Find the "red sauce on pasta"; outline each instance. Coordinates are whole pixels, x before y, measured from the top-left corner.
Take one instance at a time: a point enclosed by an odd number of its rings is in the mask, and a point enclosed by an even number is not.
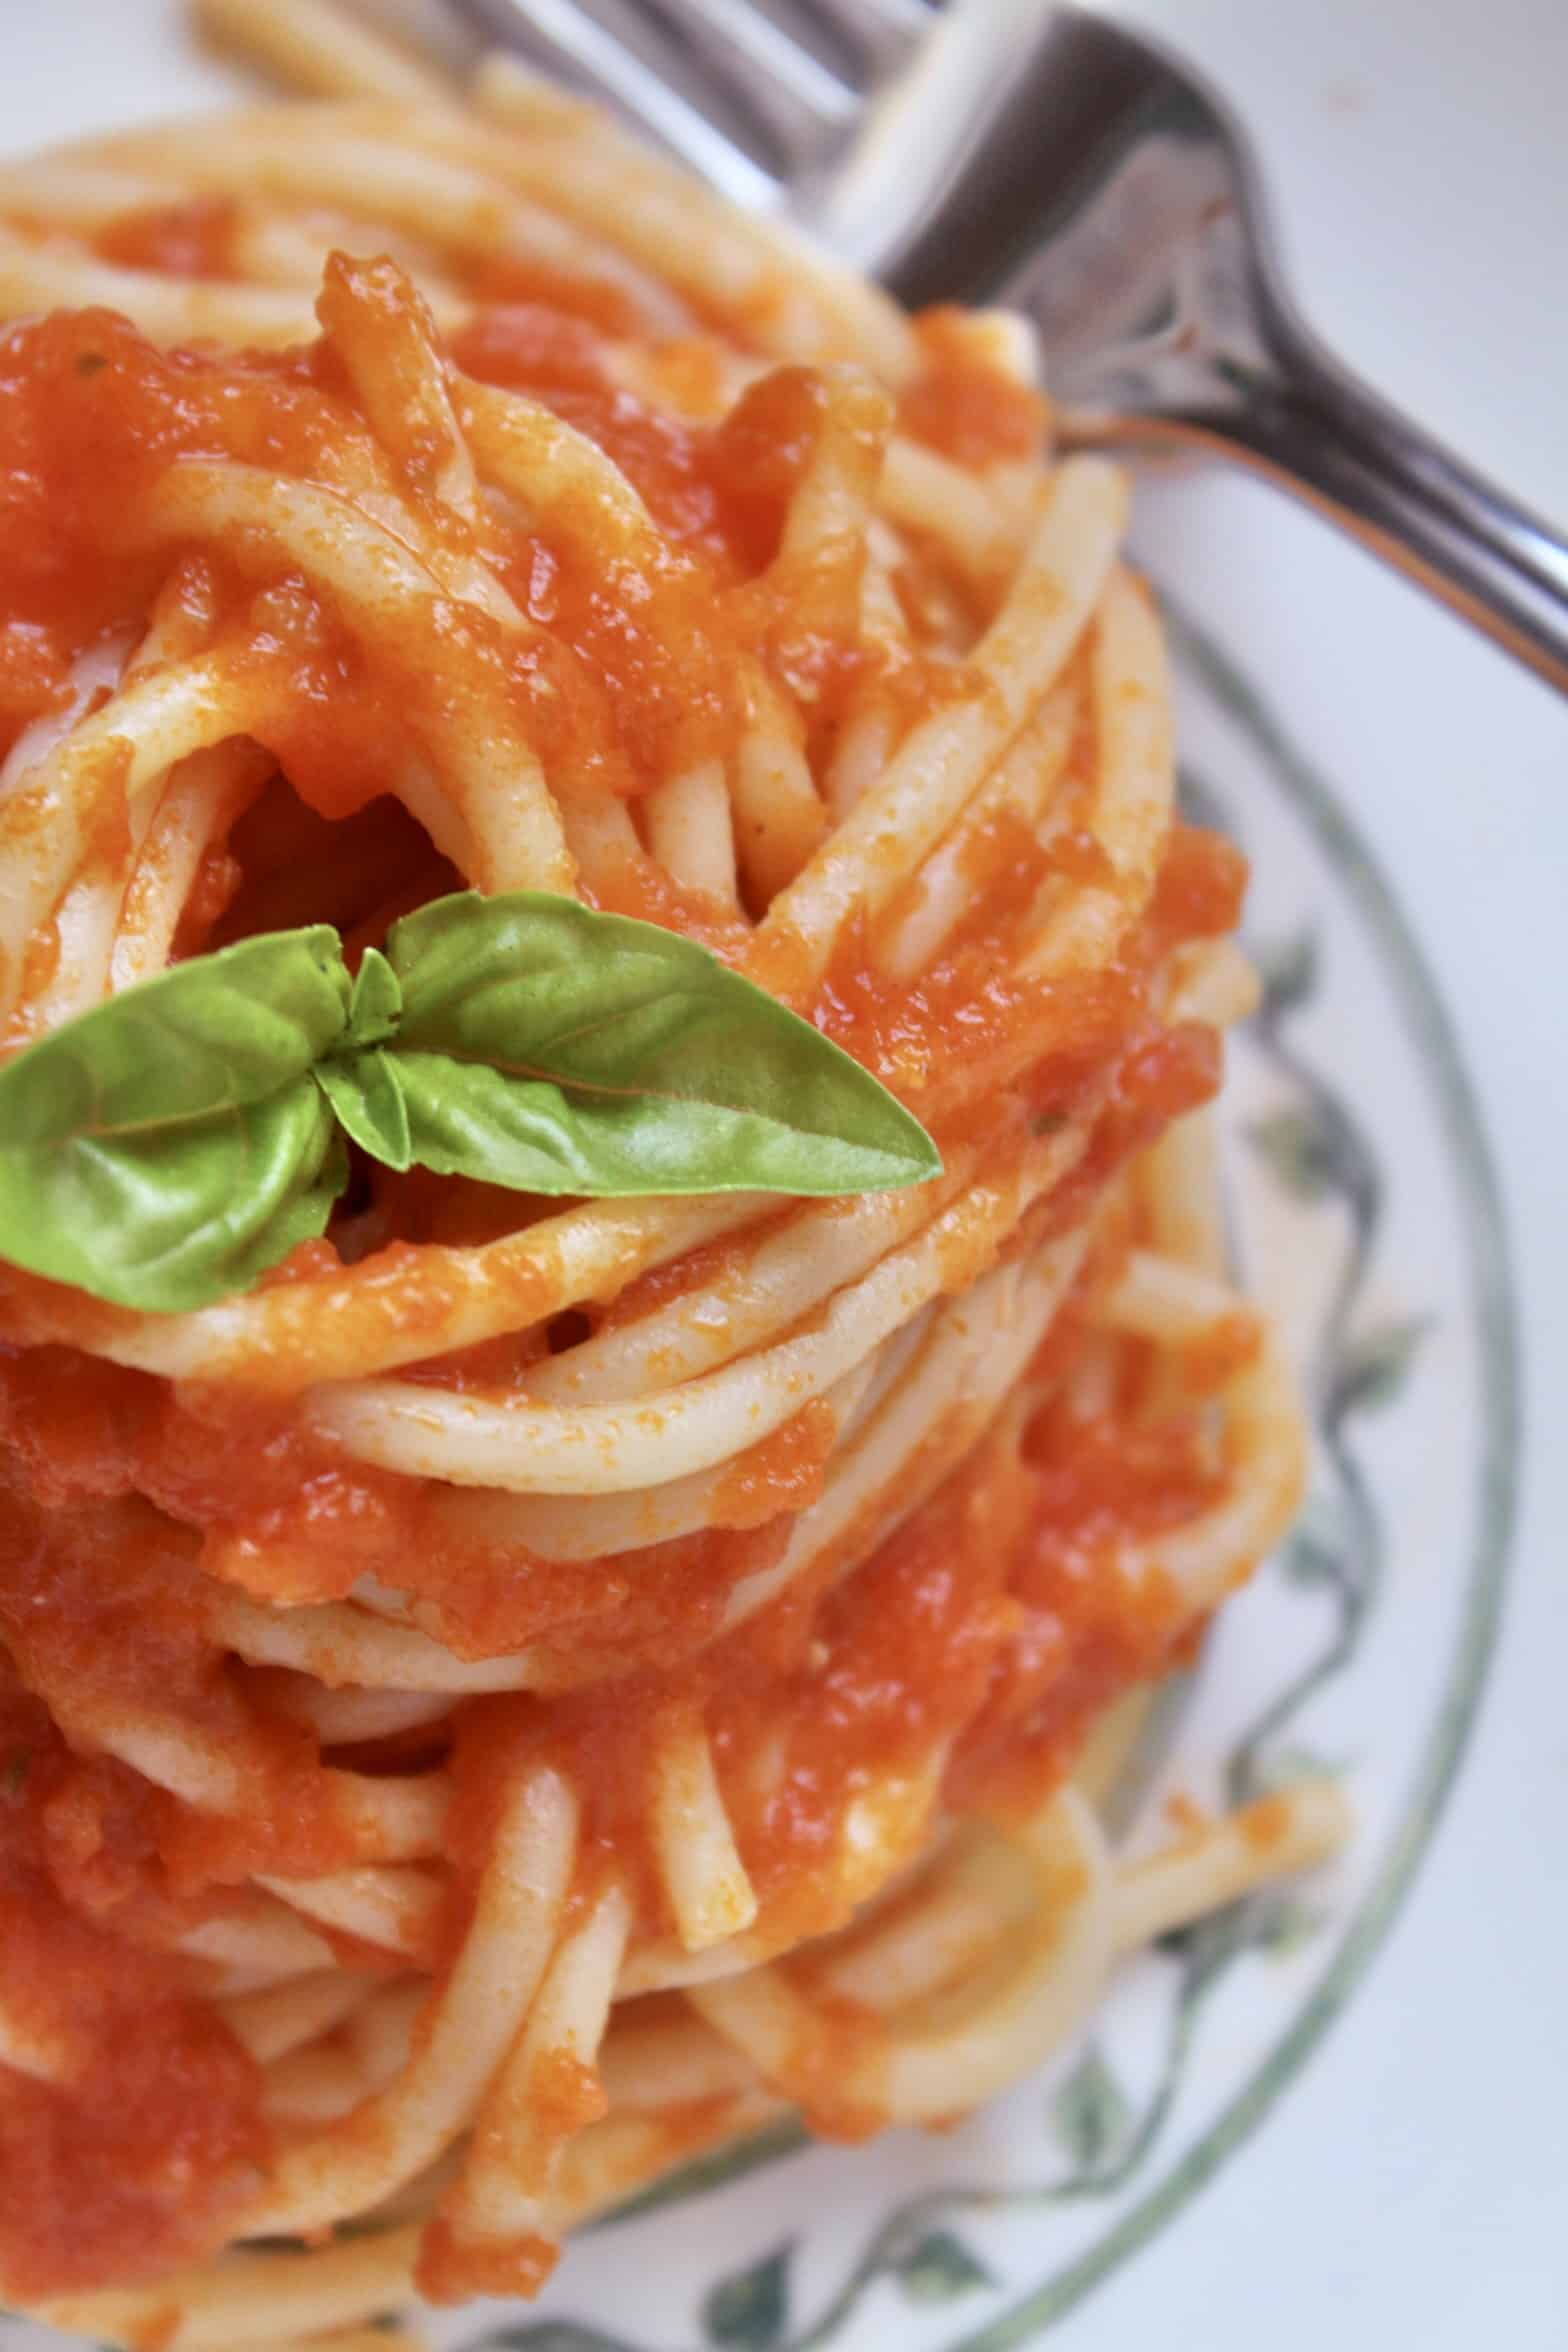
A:
[[[6,1957],[0,2052],[16,2061],[31,2047],[53,2064],[47,2081],[16,2063],[0,2062],[0,2268],[11,2294],[26,2299],[154,2273],[219,2241],[237,2204],[252,2191],[270,2144],[259,2114],[259,2071],[198,1994],[201,1970],[141,1941],[143,1934],[170,1925],[171,1903],[146,1887],[156,1877],[157,1849],[143,1782],[129,1772],[72,1758],[38,1699],[24,1694],[0,1665],[0,1945]]]
[[[218,279],[233,267],[237,206],[223,196],[206,196],[120,214],[107,224],[95,240],[97,252],[105,259],[129,268],[192,279]]]
[[[1046,403],[1037,389],[1001,370],[984,350],[974,322],[961,312],[945,306],[927,311],[917,322],[926,366],[900,401],[900,421],[908,432],[962,465],[981,466],[1001,460],[1033,457],[1049,417]]]
[[[541,1206],[421,1176],[367,1178],[357,1204],[268,1278],[266,1345],[234,1376],[181,1385],[95,1357],[136,1320],[18,1273],[0,1272],[0,1866],[0,2282],[24,2299],[153,2274],[220,2244],[270,2156],[259,2070],[211,2007],[215,1969],[170,1947],[229,1917],[253,1874],[322,1877],[354,1860],[337,1759],[222,1639],[220,1609],[237,1594],[290,1613],[382,1587],[405,1596],[405,1626],[464,1662],[527,1654],[549,1700],[460,1699],[434,1729],[354,1746],[367,1777],[444,1762],[452,1785],[441,1956],[457,1952],[494,1829],[496,1790],[521,1753],[569,1764],[584,1799],[584,1887],[614,1864],[650,1933],[672,1928],[646,1826],[648,1758],[661,1725],[702,1719],[766,1933],[807,1935],[842,1916],[845,1799],[906,1782],[911,1824],[931,1805],[995,1812],[1040,1801],[1109,1699],[1170,1665],[1183,1622],[1171,1589],[1137,1549],[1201,1517],[1222,1491],[1196,1412],[1146,1428],[1119,1398],[1088,1418],[1053,1399],[1033,1416],[1020,1457],[973,1426],[934,1430],[905,1492],[875,1496],[813,1573],[725,1632],[735,1594],[779,1567],[795,1515],[820,1495],[840,1431],[833,1404],[808,1394],[715,1477],[700,1528],[576,1560],[545,1556],[463,1509],[452,1487],[364,1467],[317,1435],[303,1389],[391,1337],[403,1377],[434,1400],[512,1395],[552,1348],[746,1274],[758,1229],[643,1273],[561,1333],[537,1328],[551,1285],[525,1264],[488,1273],[515,1329],[454,1352],[442,1340],[473,1279],[470,1253]],[[511,258],[470,268],[481,306],[452,342],[459,419],[482,429],[478,386],[526,394],[545,418],[561,465],[610,459],[636,495],[615,517],[579,497],[479,501],[464,533],[443,519],[445,553],[482,559],[522,620],[516,628],[427,581],[401,610],[398,662],[374,662],[347,606],[261,529],[197,545],[149,520],[180,466],[221,460],[340,499],[368,483],[430,520],[429,465],[397,478],[330,344],[278,354],[160,353],[108,310],[45,317],[0,340],[0,752],[67,706],[75,665],[146,621],[273,691],[255,792],[193,874],[175,952],[313,917],[343,922],[358,949],[455,871],[387,787],[444,727],[506,720],[569,791],[637,804],[658,784],[732,752],[772,696],[795,749],[821,769],[853,690],[874,681],[903,722],[984,691],[961,660],[867,651],[859,541],[792,563],[787,537],[800,483],[829,444],[846,483],[873,479],[892,414],[886,395],[841,370],[775,367],[727,403],[714,352],[696,335],[657,356],[687,415],[627,387],[614,348],[636,319],[625,290]],[[1051,892],[1119,887],[1085,814],[1094,745],[1072,745],[1054,833],[999,816],[967,845],[964,911],[917,981],[890,981],[878,952],[912,901],[846,930],[804,1009],[954,1147],[984,1141],[983,1173],[1074,1124],[1080,1159],[1005,1245],[1014,1256],[1081,1218],[1122,1164],[1217,1083],[1213,1033],[1164,1019],[1160,975],[1173,949],[1232,927],[1244,869],[1225,844],[1176,826],[1152,892],[1093,966],[1020,979],[1017,952]],[[923,371],[897,398],[897,428],[957,465],[999,468],[1039,450],[1045,406],[992,362],[974,328],[939,310],[919,323]],[[243,221],[228,200],[201,198],[117,218],[95,240],[105,262],[192,280],[231,272]],[[639,849],[599,902],[689,931],[739,961],[753,936],[740,914],[675,883]],[[537,2283],[548,2248],[456,2246],[444,2222],[426,2238],[421,2279],[433,2293]],[[124,747],[109,743],[80,786],[94,872],[130,866]],[[1210,1334],[1187,1367],[1197,1393],[1245,1363],[1253,1327]],[[912,545],[896,590],[914,610],[960,596],[931,552]],[[597,2079],[563,2060],[545,2087],[565,2128],[596,2111]],[[337,260],[328,293],[407,304],[391,271]],[[32,978],[56,968],[61,938],[46,924],[27,950]],[[1053,1337],[1066,1352],[1086,1328],[1088,1276]],[[668,2119],[672,2148],[713,2126],[702,2102]],[[972,1283],[977,1252],[958,1230],[945,1283]],[[397,1955],[338,1939],[366,1971],[400,1966]],[[144,1737],[149,1693],[173,1750]],[[771,1777],[755,1770],[761,1725],[775,1744]]]

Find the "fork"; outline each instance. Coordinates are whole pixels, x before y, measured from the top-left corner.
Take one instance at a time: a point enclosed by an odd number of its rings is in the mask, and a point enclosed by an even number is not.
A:
[[[1025,313],[1039,330],[1060,433],[1069,444],[1226,454],[1303,498],[1559,688],[1568,693],[1568,541],[1438,445],[1340,365],[1299,317],[1281,277],[1252,150],[1228,108],[1177,58],[1106,20],[1043,0],[957,0],[942,14],[924,0],[446,0],[475,30],[596,97],[739,204],[765,209],[808,230],[913,305],[942,300],[1002,302]]]

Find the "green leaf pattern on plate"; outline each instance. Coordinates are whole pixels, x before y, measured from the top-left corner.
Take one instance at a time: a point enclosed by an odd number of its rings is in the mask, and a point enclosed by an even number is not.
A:
[[[1430,1328],[1427,1318],[1417,1316],[1372,1324],[1346,1343],[1337,1372],[1332,1402],[1339,1415],[1385,1407],[1399,1395],[1411,1373],[1419,1349]]]
[[[1328,1201],[1339,1191],[1337,1152],[1339,1137],[1311,1105],[1292,1105],[1258,1119],[1249,1130],[1249,1142],[1266,1158],[1276,1175],[1304,1202]]]
[[[794,2248],[787,2243],[747,2267],[720,2280],[704,2299],[702,2318],[706,2341],[729,2352],[773,2352],[783,2341],[789,2317],[789,2277]]]
[[[895,2276],[907,2296],[916,2303],[943,2303],[978,2288],[995,2284],[991,2273],[951,2229],[935,2229],[926,2233],[895,2265]]]
[[[928,2190],[883,2214],[828,2300],[788,2333],[787,2257],[772,2251],[710,2292],[704,2318],[757,2308],[766,2352],[818,2352],[865,2316],[869,2340],[902,2342],[897,2320],[885,2324],[872,2290],[893,2281],[918,2306],[923,2278],[954,2280],[957,2291],[997,2295],[992,2317],[939,2340],[968,2352],[1001,2352],[1043,2333],[1145,2233],[1137,2223],[1176,2202],[1169,2183],[1149,2185],[1207,2006],[1232,1969],[1251,1955],[1287,1965],[1311,1948],[1329,1921],[1311,1900],[1289,1889],[1246,1898],[1161,1940],[1151,1966],[1163,1970],[1168,1990],[1164,2051],[1135,2094],[1097,2046],[1077,2058],[1052,2099],[1048,2118],[1067,2165],[1034,2185],[970,2180]],[[1304,1742],[1296,1724],[1311,1700],[1350,1665],[1381,1590],[1387,1548],[1375,1489],[1350,1440],[1361,1415],[1401,1394],[1420,1373],[1427,1318],[1368,1319],[1367,1297],[1384,1205],[1384,1175],[1362,1121],[1291,1031],[1322,986],[1323,962],[1314,933],[1298,929],[1276,946],[1253,949],[1264,987],[1251,1032],[1278,1087],[1278,1107],[1250,1130],[1261,1164],[1289,1198],[1339,1208],[1344,1239],[1331,1267],[1309,1392],[1319,1472],[1298,1532],[1273,1568],[1282,1588],[1300,1597],[1304,1658],[1233,1744],[1225,1770],[1227,1793],[1236,1803],[1308,1774],[1345,1769]],[[1022,2303],[1017,2282],[993,2274],[954,2223],[1115,2198],[1140,2182],[1144,2201],[1122,2211],[1099,2242],[1031,2287]],[[1316,810],[1325,797],[1271,718],[1214,647],[1177,623],[1177,642],[1293,803]],[[679,2202],[685,2180],[701,2196],[799,2148],[800,2138],[774,2127],[763,2141],[704,2159],[636,2203],[639,2213]],[[1203,776],[1183,774],[1183,805],[1190,817],[1228,828],[1225,804]],[[553,2338],[477,2335],[466,2352],[526,2341],[529,2352],[556,2352]],[[1347,862],[1359,855],[1335,810],[1321,819]],[[1177,2171],[1197,2185],[1213,2166],[1185,2159]],[[650,2338],[613,2352],[656,2352]],[[582,2352],[601,2352],[601,2338],[588,2335]],[[686,2342],[659,2334],[658,2352]]]
[[[1055,2094],[1052,2104],[1052,2119],[1065,2148],[1080,2169],[1091,2172],[1113,2158],[1127,2137],[1132,2117],[1128,2099],[1098,2044],[1091,2043]]]

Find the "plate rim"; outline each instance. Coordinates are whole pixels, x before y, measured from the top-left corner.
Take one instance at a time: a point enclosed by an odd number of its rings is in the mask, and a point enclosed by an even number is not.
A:
[[[1510,1580],[1522,1444],[1522,1343],[1508,1216],[1479,1096],[1437,977],[1380,861],[1347,806],[1212,631],[1162,585],[1159,602],[1178,668],[1186,662],[1257,752],[1347,891],[1388,974],[1395,1010],[1431,1083],[1431,1099],[1458,1183],[1458,1220],[1465,1242],[1465,1288],[1480,1358],[1480,1426],[1468,1568],[1450,1662],[1404,1805],[1388,1837],[1377,1871],[1347,1920],[1324,1973],[1268,2052],[1205,2130],[1099,2240],[978,2329],[951,2340],[945,2352],[1009,2352],[1038,2339],[1172,2220],[1255,2133],[1349,2005],[1405,1904],[1443,1816],[1480,1715]]]
[[[1456,1186],[1465,1328],[1475,1335],[1480,1367],[1479,1442],[1469,1485],[1469,1518],[1457,1615],[1404,1799],[1381,1843],[1367,1886],[1343,1919],[1325,1968],[1245,2078],[1204,2129],[1099,2236],[966,2334],[942,2337],[939,2352],[1007,2352],[1038,2340],[1173,2220],[1264,2121],[1352,1999],[1411,1890],[1464,1760],[1488,1681],[1509,1580],[1522,1440],[1522,1347],[1508,1220],[1479,1098],[1438,980],[1387,876],[1346,804],[1221,639],[1161,583],[1158,596],[1179,675],[1184,666],[1267,769],[1269,782],[1323,856],[1386,980],[1392,1013],[1418,1070]],[[609,2229],[670,2200],[703,2199],[759,2167],[809,2149],[786,2124],[711,2159],[652,2189],[589,2226]],[[514,2343],[555,2343],[548,2320],[516,2335],[484,2333],[466,2341],[466,2352]],[[612,2347],[612,2339],[563,2313],[559,2342]],[[827,2342],[819,2319],[799,2342]],[[616,2337],[612,2352],[634,2352]]]

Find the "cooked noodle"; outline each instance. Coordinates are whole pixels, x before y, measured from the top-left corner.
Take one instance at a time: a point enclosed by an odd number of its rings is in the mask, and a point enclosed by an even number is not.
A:
[[[142,1315],[0,1267],[0,2174],[0,2290],[97,2340],[188,2348],[389,2341],[363,2325],[409,2297],[532,2290],[576,2221],[790,2107],[828,2135],[951,2118],[1035,2066],[1078,2027],[1122,1954],[1337,1847],[1344,1807],[1323,1784],[1289,1790],[1132,1860],[1113,1852],[1095,1800],[1113,1704],[1159,1680],[1289,1522],[1302,1484],[1302,1428],[1276,1338],[1224,1278],[1204,1108],[1250,981],[1232,946],[1240,861],[1176,819],[1164,647],[1148,594],[1119,558],[1126,486],[1102,460],[1056,460],[1009,321],[903,317],[875,291],[706,196],[513,68],[486,67],[465,110],[435,73],[314,0],[206,0],[207,23],[324,100],[97,141],[0,172],[6,528],[0,650],[0,1010],[15,1048],[181,957],[257,930],[328,919],[355,950],[443,891],[549,889],[691,933],[848,1046],[938,1138],[946,1173],[913,1191],[815,1203],[754,1196],[561,1203],[367,1166],[329,1227],[254,1289],[193,1312]]]

